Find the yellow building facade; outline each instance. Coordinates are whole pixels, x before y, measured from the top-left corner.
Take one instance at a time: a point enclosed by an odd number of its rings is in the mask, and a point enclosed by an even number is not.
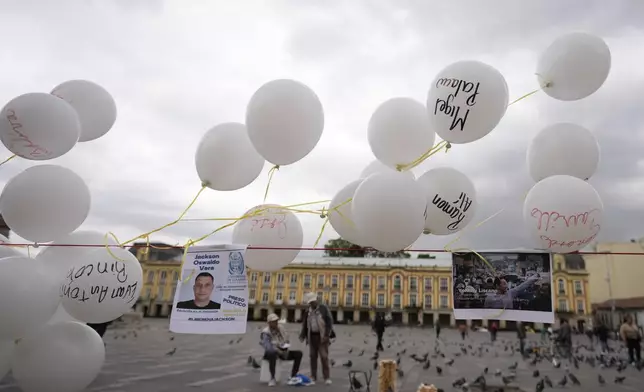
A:
[[[248,270],[249,294],[249,320],[265,320],[268,314],[275,313],[291,322],[299,321],[306,306],[303,302],[304,293],[315,292],[321,300],[328,305],[337,323],[366,323],[373,319],[376,312],[383,312],[398,324],[455,326],[458,321],[453,317],[451,254],[443,253],[431,259],[320,258],[300,257],[280,271],[268,273]],[[170,314],[180,268],[182,250],[168,250],[161,260],[158,256],[161,251],[141,249],[136,254],[143,268],[143,287],[136,309],[147,317],[166,317]],[[564,316],[582,324],[588,321],[590,309],[588,298],[588,275],[585,271],[572,265],[562,256],[556,255],[554,260],[555,308]],[[486,326],[489,320],[466,320],[467,325]],[[501,321],[500,328],[513,328],[514,323]]]

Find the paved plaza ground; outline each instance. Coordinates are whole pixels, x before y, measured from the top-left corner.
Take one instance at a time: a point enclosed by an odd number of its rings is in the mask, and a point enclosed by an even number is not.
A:
[[[247,334],[210,336],[194,335],[173,335],[167,330],[168,320],[147,319],[138,324],[109,330],[105,337],[107,345],[107,359],[103,370],[97,379],[87,390],[94,392],[150,392],[205,391],[240,392],[286,390],[292,388],[282,385],[272,389],[259,382],[259,372],[246,364],[250,355],[260,360],[262,352],[258,342],[260,329],[264,323],[249,323]],[[433,329],[390,327],[385,334],[385,347],[391,344],[380,357],[384,359],[395,359],[398,352],[406,351],[401,357],[401,365],[404,375],[399,381],[398,392],[414,392],[421,382],[432,383],[446,391],[457,391],[450,385],[458,378],[465,377],[471,381],[489,367],[488,384],[501,384],[501,379],[492,375],[497,368],[507,375],[509,366],[518,361],[516,385],[533,392],[538,378],[531,377],[536,368],[542,376],[547,374],[555,383],[563,377],[565,364],[557,370],[547,361],[532,365],[505,347],[516,340],[513,332],[500,333],[495,347],[488,346],[489,334],[480,332],[471,332],[463,348],[457,331],[444,329],[438,346],[447,358],[432,358],[436,342]],[[336,326],[338,338],[330,348],[330,357],[336,362],[332,370],[332,386],[318,385],[307,387],[307,391],[349,391],[348,370],[340,365],[350,359],[353,363],[352,370],[373,370],[373,361],[368,359],[373,355],[376,341],[367,326],[341,326]],[[606,389],[613,391],[641,391],[644,384],[644,373],[630,367],[620,374],[627,377],[622,385],[615,385],[613,380],[618,373],[613,369],[592,368],[589,364],[581,363],[579,369],[570,368],[581,383],[581,387],[568,384],[564,389],[591,392]],[[308,350],[297,339],[297,324],[286,324],[295,348],[305,352],[302,370],[305,374],[309,372]],[[410,358],[411,353],[422,355],[428,352],[432,363],[428,370]],[[19,392],[9,375],[0,384],[0,392]],[[602,388],[598,383],[598,372],[607,380],[607,385]],[[377,370],[371,382],[371,390],[377,392]],[[586,337],[576,337],[578,344],[588,344]],[[436,364],[444,369],[442,375],[437,375]],[[529,340],[539,340],[539,335],[529,335]],[[445,364],[448,359],[455,359],[452,367]],[[471,352],[478,352],[478,347],[482,347],[480,356]],[[459,355],[462,348],[469,353]]]

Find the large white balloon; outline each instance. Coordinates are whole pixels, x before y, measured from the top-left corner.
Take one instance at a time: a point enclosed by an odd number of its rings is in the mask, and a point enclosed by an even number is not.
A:
[[[367,246],[360,234],[353,219],[352,208],[352,201],[346,201],[352,199],[358,186],[363,182],[361,178],[350,183],[341,189],[332,199],[329,206],[328,216],[330,224],[339,235],[344,239],[354,244]]]
[[[418,181],[425,191],[427,199],[427,209],[425,221],[425,231],[435,235],[447,235],[455,233],[466,227],[472,219],[476,211],[476,191],[473,183],[466,175],[455,169],[448,167],[438,167],[430,170],[419,177]]]
[[[202,182],[212,189],[220,191],[228,191],[240,189],[248,185],[258,177],[262,170],[265,160],[255,149],[249,139],[246,127],[239,123],[224,123],[211,128],[203,137],[197,148],[195,159],[197,172]]]
[[[84,142],[94,140],[106,134],[112,127],[116,120],[117,110],[114,100],[107,90],[95,83],[85,80],[70,80],[59,85],[52,90],[51,94],[62,99],[71,105],[75,110],[78,115],[80,121],[81,129],[79,141]]]
[[[257,151],[268,161],[276,165],[287,165],[298,161],[308,155],[316,145],[321,137],[324,126],[324,118],[323,107],[316,94],[307,86],[297,81],[284,79],[269,82],[260,87],[253,95],[248,105],[246,115],[246,123],[250,139]]]
[[[0,340],[17,339],[22,337],[46,323],[54,313],[60,301],[59,294],[59,288],[43,268],[41,263],[27,257],[15,256],[0,259],[0,315]]]
[[[95,331],[86,325],[76,322],[69,321],[51,324],[23,339],[16,345],[14,357],[12,363],[12,375],[23,392],[79,392],[86,389],[98,375],[105,361],[105,349],[103,341]]]
[[[539,59],[536,72],[540,84],[546,94],[558,100],[569,101],[577,100],[587,97],[599,89],[608,76],[611,66],[611,56],[609,48],[603,40],[596,36],[584,33],[572,33],[560,37],[556,40],[544,51]]]
[[[527,158],[528,169],[533,179],[537,182],[550,176],[557,175],[569,175],[585,180],[589,179],[595,172],[598,166],[600,158],[600,147],[594,135],[585,128],[575,124],[567,123],[558,123],[544,128],[532,141],[528,149]]]
[[[422,233],[425,221],[424,215],[427,205],[425,195],[420,185],[411,178],[394,173],[373,174],[363,181],[355,191],[352,204],[352,215],[357,228],[366,243],[383,252],[393,252],[401,250],[414,243]]]
[[[427,101],[427,107],[431,127],[443,140],[456,144],[469,143],[478,140],[490,133],[498,124],[505,113],[508,103],[508,90],[506,82],[501,73],[489,65],[476,61],[461,61],[448,66],[439,73],[430,88]]]
[[[402,175],[411,179],[415,179],[415,176],[412,171],[408,170],[404,171],[398,171],[395,169],[382,163],[379,159],[374,160],[365,167],[361,173],[359,178],[364,179],[374,174],[380,174],[385,173]]]
[[[53,241],[51,245],[64,245],[73,244],[78,246],[47,246],[36,256],[36,260],[41,261],[43,265],[50,275],[56,279],[60,285],[66,277],[70,268],[76,263],[88,260],[88,254],[97,249],[96,247],[84,247],[81,245],[98,245],[105,244],[105,235],[98,232],[90,231],[77,231],[67,234]],[[111,245],[117,245],[113,239],[109,238],[107,243]]]
[[[411,163],[432,148],[435,140],[435,133],[430,127],[426,107],[422,104],[410,98],[393,98],[380,105],[373,114],[368,125],[368,140],[374,156],[385,164],[393,168]]]
[[[69,315],[84,322],[93,323],[102,323],[114,320],[130,310],[139,297],[142,285],[142,268],[134,255],[124,248],[110,248],[111,254],[104,247],[90,252],[84,260],[80,260],[72,265],[60,289],[62,300],[62,304]]]
[[[245,261],[247,266],[254,270],[267,272],[279,270],[294,260],[303,244],[303,233],[302,226],[297,216],[290,211],[278,205],[265,204],[257,206],[247,211],[244,215],[249,217],[236,222],[233,233],[233,244],[245,244],[258,247],[287,248],[297,248],[293,249],[276,250],[250,249],[246,250]]]
[[[31,241],[40,242],[50,242],[77,229],[86,219],[90,210],[91,198],[89,190],[83,179],[69,169],[54,165],[39,165],[28,168],[11,179],[5,186],[0,197],[0,212],[9,228],[21,237]]]
[[[46,160],[55,158],[63,155],[72,149],[79,140],[81,126],[77,113],[68,103],[54,96],[44,93],[28,93],[13,99],[0,111],[0,141],[13,153],[28,160]]]
[[[62,306],[62,302],[57,308],[55,312],[52,316],[47,322],[47,324],[51,324],[66,321],[75,321],[80,322],[79,320],[73,317],[65,310],[63,304]]]
[[[13,355],[15,344],[13,340],[5,340],[0,342],[0,381],[6,376],[9,371],[11,367],[11,362]]]
[[[523,213],[526,226],[540,249],[545,249],[555,253],[566,253],[580,250],[595,239],[601,228],[603,217],[603,204],[600,197],[594,188],[587,182],[572,176],[562,175],[556,175],[544,179],[534,185],[525,199]]]

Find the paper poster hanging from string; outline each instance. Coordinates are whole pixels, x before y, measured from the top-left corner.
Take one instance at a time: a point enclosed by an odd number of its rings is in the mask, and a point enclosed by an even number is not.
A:
[[[489,319],[519,321],[553,323],[554,319],[551,266],[551,254],[534,251],[493,251],[474,253],[453,253],[453,283],[454,317],[458,319]]]

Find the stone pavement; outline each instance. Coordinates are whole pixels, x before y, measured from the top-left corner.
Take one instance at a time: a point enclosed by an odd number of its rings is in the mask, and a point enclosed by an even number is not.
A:
[[[247,366],[249,354],[259,360],[262,352],[258,343],[260,323],[250,323],[246,335],[222,335],[214,336],[192,335],[173,335],[167,330],[168,320],[145,320],[141,324],[109,330],[105,338],[107,345],[107,359],[103,370],[97,379],[87,390],[94,392],[158,392],[195,391],[250,392],[290,389],[285,386],[271,388],[259,383],[259,371]],[[405,375],[399,379],[398,392],[414,392],[421,382],[433,383],[447,391],[456,391],[451,385],[454,380],[464,376],[470,381],[488,367],[490,372],[487,378],[489,384],[500,383],[500,378],[493,375],[497,368],[507,375],[509,365],[518,362],[517,378],[514,384],[533,392],[538,379],[532,377],[533,370],[538,369],[542,376],[546,374],[556,383],[564,374],[564,366],[557,370],[546,360],[533,367],[510,349],[504,350],[515,338],[515,332],[500,333],[495,348],[488,345],[488,333],[472,332],[465,342],[467,355],[461,354],[460,337],[455,330],[443,329],[439,347],[446,357],[430,358],[432,364],[428,370],[423,370],[423,365],[412,360],[410,354],[434,353],[434,329],[391,328],[385,333],[385,347],[392,345],[381,354],[381,359],[395,359],[397,353],[401,351],[401,367]],[[352,370],[373,370],[373,361],[369,359],[374,353],[376,339],[366,326],[341,326],[335,326],[338,339],[331,347],[330,356],[335,362],[332,372],[333,386],[317,385],[307,388],[307,391],[349,391],[348,370],[340,365],[350,359],[353,363]],[[569,385],[565,389],[592,392],[602,390],[634,392],[641,391],[644,384],[644,373],[630,367],[622,373],[626,378],[623,385],[615,385],[613,381],[617,372],[613,369],[600,370],[582,362],[579,369],[570,369],[582,383],[582,388]],[[307,348],[297,340],[297,325],[286,325],[294,348],[305,352],[301,371],[308,374],[309,365]],[[0,384],[0,392],[19,392],[9,375]],[[608,383],[603,389],[598,385],[597,375],[600,371]],[[377,392],[377,371],[374,371],[370,390]],[[443,367],[443,375],[437,375],[436,365]],[[455,359],[452,367],[445,364],[447,359]],[[471,354],[482,346],[481,356]],[[530,335],[529,339],[537,341],[539,335]],[[587,343],[587,338],[579,337],[578,342]],[[284,377],[289,372],[284,368]]]

